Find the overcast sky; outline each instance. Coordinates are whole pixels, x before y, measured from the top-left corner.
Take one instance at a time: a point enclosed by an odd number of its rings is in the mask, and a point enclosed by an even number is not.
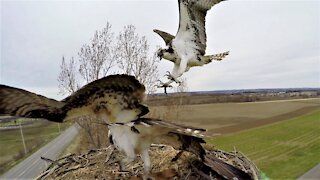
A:
[[[320,1],[251,1],[229,0],[213,7],[209,12],[206,19],[207,43],[207,54],[219,53],[230,50],[230,54],[224,61],[211,63],[202,67],[193,68],[182,77],[187,78],[189,91],[198,91],[253,88],[281,88],[304,87],[320,87]],[[108,20],[112,25],[112,30],[117,33],[122,30],[125,25],[133,24],[140,35],[145,35],[150,44],[151,49],[155,50],[156,45],[164,46],[162,39],[151,30],[155,28],[174,34],[177,30],[179,21],[177,0],[155,1],[143,1],[13,1],[1,1],[1,50],[0,83],[25,89],[53,98],[61,99],[58,88],[57,78],[62,55],[68,57],[75,56],[83,44],[88,43],[96,30],[102,29]],[[160,77],[164,75],[167,70],[171,71],[173,64],[162,60],[159,67]]]

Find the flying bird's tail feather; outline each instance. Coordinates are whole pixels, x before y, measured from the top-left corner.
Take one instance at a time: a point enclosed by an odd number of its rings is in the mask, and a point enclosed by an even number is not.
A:
[[[204,59],[203,63],[204,62],[206,64],[210,63],[211,61],[212,63],[212,60],[220,61],[224,59],[225,57],[229,55],[229,51],[228,51],[221,53],[212,55],[208,55],[203,57]]]
[[[3,85],[0,85],[0,114],[4,114],[14,116],[30,118],[44,118],[56,122],[62,122],[67,113],[61,111],[61,107],[65,104],[64,103],[33,93],[20,89]]]

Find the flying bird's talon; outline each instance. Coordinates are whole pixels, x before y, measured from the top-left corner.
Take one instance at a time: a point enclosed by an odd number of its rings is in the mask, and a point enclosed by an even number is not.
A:
[[[165,76],[169,78],[168,79],[172,78],[172,76],[170,72],[168,71],[167,70]]]

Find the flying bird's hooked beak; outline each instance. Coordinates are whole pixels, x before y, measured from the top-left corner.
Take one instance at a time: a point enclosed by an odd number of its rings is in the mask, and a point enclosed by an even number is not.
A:
[[[158,49],[157,53],[156,53],[158,58],[161,60],[162,60],[163,56],[163,51],[160,47],[160,49]]]

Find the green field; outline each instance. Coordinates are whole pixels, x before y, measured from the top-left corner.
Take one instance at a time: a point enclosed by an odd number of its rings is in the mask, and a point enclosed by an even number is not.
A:
[[[269,177],[273,179],[294,179],[300,176],[316,165],[320,162],[320,111],[318,110],[311,113],[284,121],[252,129],[218,137],[208,141],[208,143],[214,144],[216,148],[232,151],[235,147],[237,151],[242,152],[255,162],[258,167]]]
[[[35,120],[32,126],[22,127],[23,131],[25,142],[28,152],[25,156],[24,152],[20,130],[21,129],[1,130],[0,131],[0,174],[4,173],[7,170],[15,165],[23,159],[34,152],[45,144],[49,142],[54,138],[59,135],[59,126],[60,126],[60,132],[67,128],[71,124],[65,123],[61,124],[58,126],[58,124],[43,120]]]

